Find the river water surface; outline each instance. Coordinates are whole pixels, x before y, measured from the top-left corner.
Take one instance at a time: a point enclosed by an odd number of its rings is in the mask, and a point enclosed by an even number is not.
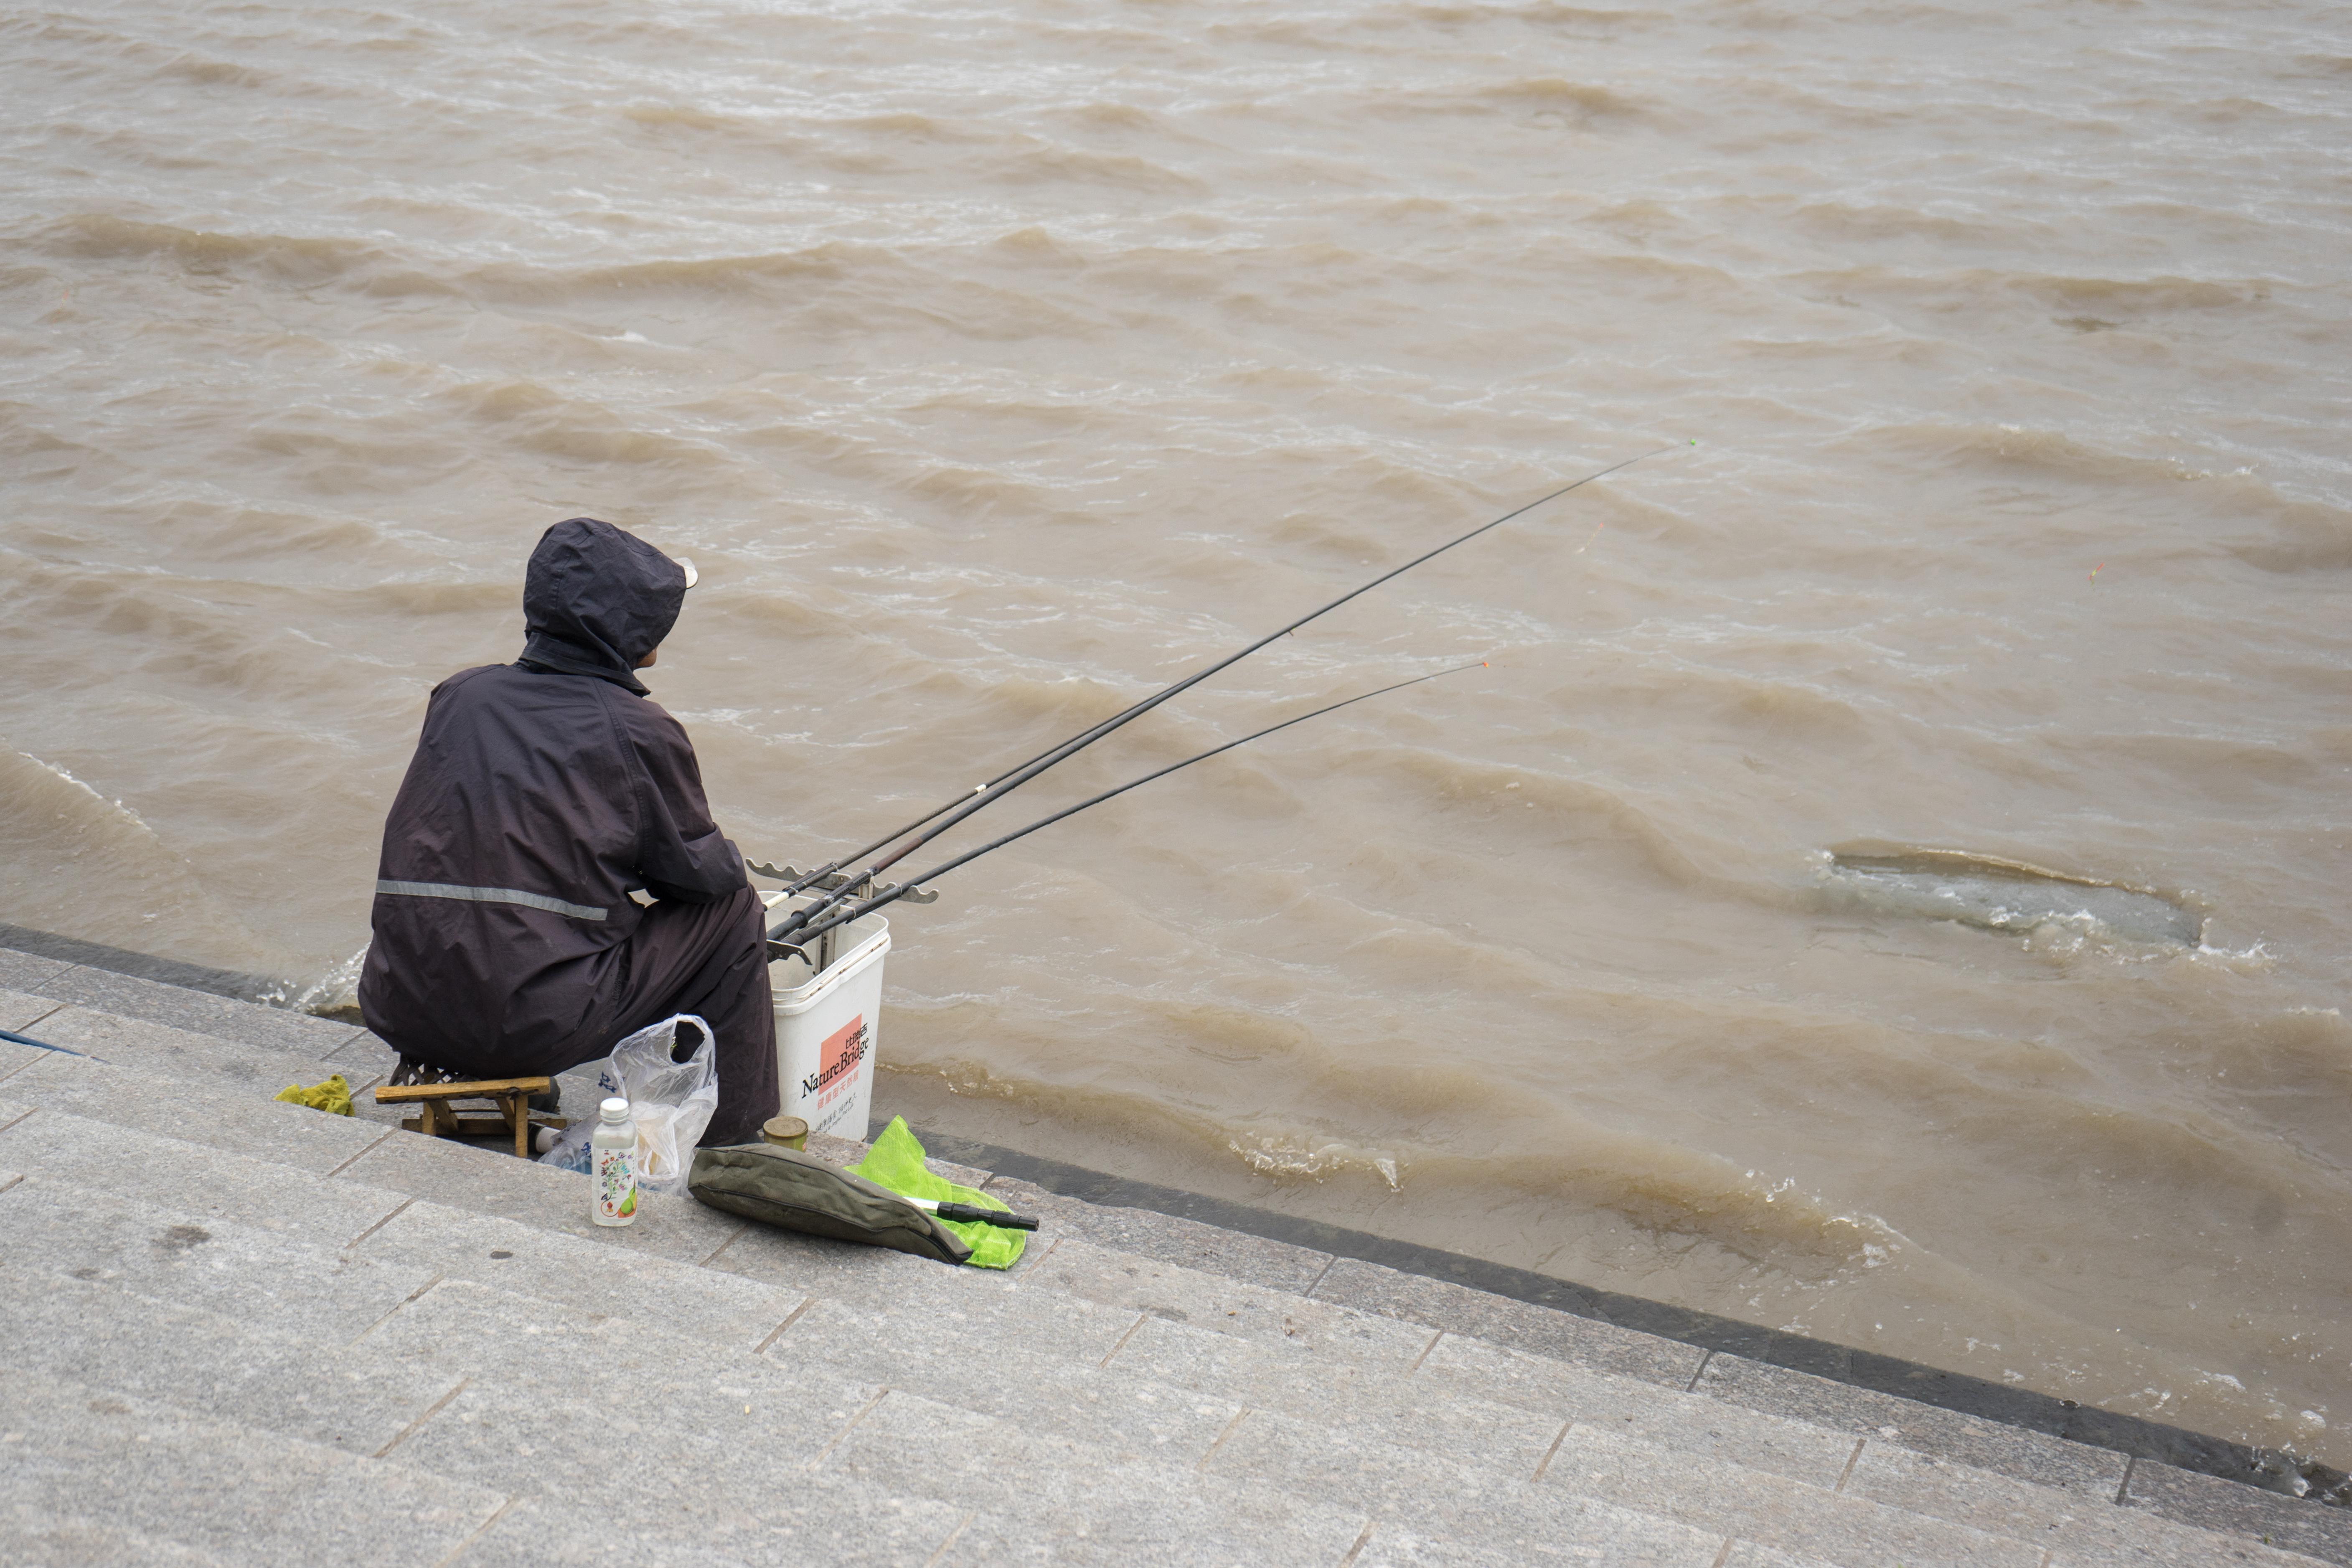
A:
[[[927,1125],[1852,1343],[2347,1464],[2352,1420],[2352,480],[2344,435],[2352,352],[2352,23],[2324,2],[1515,4],[1222,0],[342,5],[34,3],[0,18],[0,919],[278,977],[288,998],[332,1002],[364,940],[377,834],[434,681],[519,648],[520,563],[547,522],[593,512],[697,560],[703,579],[650,684],[696,736],[720,819],[753,856],[809,864],[884,829],[1428,546],[1606,462],[1670,448],[1383,587],[1155,713],[972,826],[1003,825],[1318,702],[1467,659],[1490,667],[1354,708],[1142,790],[942,880],[939,904],[895,910],[880,1098]]]

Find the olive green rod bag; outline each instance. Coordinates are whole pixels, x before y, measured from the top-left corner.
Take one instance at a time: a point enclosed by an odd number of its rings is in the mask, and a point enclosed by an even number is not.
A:
[[[688,1191],[702,1204],[775,1226],[840,1240],[890,1248],[956,1265],[967,1263],[973,1250],[940,1221],[876,1183],[793,1149],[764,1143],[701,1148],[692,1159]]]

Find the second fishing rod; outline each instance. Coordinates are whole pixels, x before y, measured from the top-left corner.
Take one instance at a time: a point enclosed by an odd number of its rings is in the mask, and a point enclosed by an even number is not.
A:
[[[799,893],[841,868],[903,837],[907,840],[887,855],[779,923],[767,933],[772,941],[783,941],[853,897],[891,866],[993,801],[1163,702],[1324,615],[1433,558],[1568,493],[1672,447],[1661,447],[1608,466],[1467,531],[1382,574],[1160,690],[964,795],[956,798],[861,849],[798,878],[785,888],[787,895]],[[900,887],[891,883],[875,894]]]
[[[796,953],[815,968],[805,945],[827,931],[853,922],[915,891],[944,874],[1039,830],[1145,784],[1257,740],[1339,710],[1424,682],[1489,667],[1486,660],[1415,677],[1317,708],[1157,769],[1058,811],[953,858],[904,884],[893,884],[831,910],[821,921],[796,932],[797,942],[769,942],[768,954],[772,959]]]

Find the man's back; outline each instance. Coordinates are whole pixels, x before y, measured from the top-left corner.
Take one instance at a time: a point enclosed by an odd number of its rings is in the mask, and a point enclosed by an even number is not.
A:
[[[407,1057],[490,1076],[556,1072],[605,1054],[621,1036],[677,1010],[703,1016],[720,1041],[722,1130],[731,1138],[774,1110],[772,1034],[759,906],[740,856],[713,824],[688,738],[635,679],[676,619],[688,575],[674,562],[611,525],[578,518],[551,528],[533,555],[525,593],[530,637],[518,663],[462,670],[433,691],[415,754],[386,820],[370,948],[358,994],[367,1026]],[[659,901],[644,908],[628,896],[641,889]]]

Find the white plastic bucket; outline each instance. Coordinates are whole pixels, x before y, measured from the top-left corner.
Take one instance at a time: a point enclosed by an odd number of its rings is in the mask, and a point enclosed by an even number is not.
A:
[[[811,1131],[863,1142],[868,1135],[885,956],[891,946],[887,921],[876,913],[843,927],[835,946],[839,956],[822,973],[812,974],[807,964],[797,958],[779,959],[769,965],[775,1013],[782,1113],[804,1119]],[[782,895],[772,893],[762,897],[773,911]]]

